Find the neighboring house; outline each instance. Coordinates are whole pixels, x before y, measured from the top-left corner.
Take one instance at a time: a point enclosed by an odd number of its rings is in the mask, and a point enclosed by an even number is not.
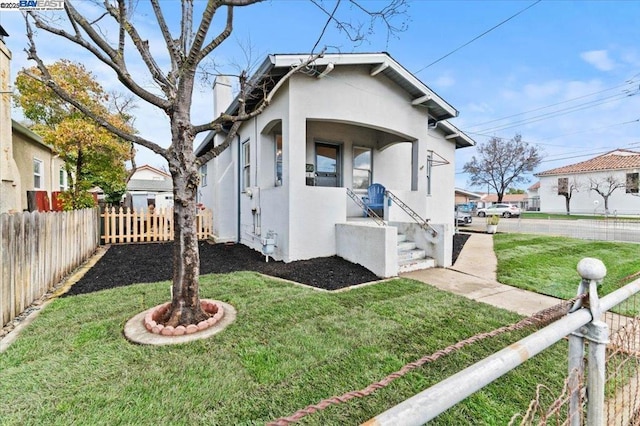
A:
[[[213,209],[216,241],[236,241],[258,250],[273,250],[272,257],[286,262],[335,255],[365,266],[379,276],[395,276],[398,271],[422,266],[402,264],[398,251],[401,232],[418,246],[407,257],[427,254],[440,266],[451,265],[455,176],[454,157],[455,149],[474,145],[474,141],[446,120],[457,116],[456,110],[384,52],[369,54],[326,54],[305,72],[294,74],[283,86],[263,113],[240,126],[237,138],[221,155],[202,166],[198,201]],[[371,183],[380,183],[422,218],[427,219],[438,235],[422,230],[397,203],[385,198],[383,226],[363,219],[363,210],[348,196],[364,197]],[[302,55],[269,55],[252,79],[258,99],[264,86],[273,87],[291,67],[307,57]],[[226,78],[218,78],[214,87],[215,117],[225,111],[232,113],[238,110],[238,99],[232,101],[231,86]],[[197,156],[222,142],[224,134],[211,133],[197,149]],[[246,107],[251,111],[257,101],[252,99]]]
[[[538,181],[528,188],[527,189],[527,196],[526,200],[528,205],[526,210],[533,211],[540,211],[540,197],[539,193],[540,185],[540,181]]]
[[[26,210],[51,210],[52,193],[67,189],[67,181],[64,169],[64,162],[56,155],[51,147],[43,142],[42,138],[24,126],[11,119],[11,104],[10,71],[11,53],[2,39],[8,35],[0,25],[0,164],[0,213],[15,212]]]
[[[640,215],[639,177],[640,171],[640,152],[623,149],[617,149],[583,162],[573,164],[549,170],[536,174],[540,179],[540,207],[542,211],[550,213],[566,213],[566,198],[563,194],[572,186],[578,189],[571,194],[570,207],[571,213],[605,213],[604,198],[596,192],[589,189],[592,184],[600,184],[601,189],[608,188],[611,183],[618,187],[611,194],[608,201],[609,212],[624,215]]]
[[[22,206],[20,197],[21,191],[20,179],[17,165],[14,158],[13,151],[11,108],[10,70],[11,52],[2,39],[7,35],[3,28],[0,25],[0,213],[22,211]]]
[[[526,210],[528,205],[527,198],[527,194],[503,194],[502,203],[514,205],[522,209],[522,210]],[[497,194],[483,194],[480,202],[478,207],[488,207],[494,204],[498,203],[498,198]]]
[[[148,165],[137,167],[127,184],[127,203],[131,207],[138,209],[146,209],[149,204],[154,204],[157,209],[173,207],[173,187],[171,175],[161,170]]]
[[[482,194],[475,193],[473,192],[458,188],[455,188],[455,204],[457,205],[462,204],[466,204],[476,206],[481,199],[482,198]]]
[[[64,165],[64,161],[56,155],[53,149],[42,141],[41,137],[22,125],[12,120],[12,131],[13,155],[18,171],[18,176],[21,188],[20,195],[20,210],[49,210],[51,206],[50,202],[53,198],[53,193],[67,190],[67,176]],[[33,192],[41,193],[43,197],[35,201]],[[44,198],[50,201],[44,205],[38,202]],[[30,202],[28,197],[32,197]]]

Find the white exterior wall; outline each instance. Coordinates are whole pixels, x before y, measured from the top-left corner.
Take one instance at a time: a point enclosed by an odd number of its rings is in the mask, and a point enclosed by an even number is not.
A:
[[[352,149],[354,145],[368,146],[372,144],[379,149],[381,141],[366,141],[376,135],[366,128],[385,130],[389,129],[408,136],[398,136],[398,142],[426,137],[427,115],[425,111],[411,106],[409,96],[396,85],[381,75],[371,77],[366,67],[352,67],[345,66],[337,68],[322,80],[300,75],[295,76],[290,80],[291,102],[290,107],[292,136],[297,140],[306,140],[306,146],[296,145],[295,156],[290,159],[292,166],[290,218],[291,222],[291,242],[289,258],[293,260],[336,254],[335,243],[336,239],[334,223],[345,221],[347,216],[345,190],[340,188],[306,187],[305,182],[305,163],[314,163],[314,142],[318,140],[342,144],[343,176],[343,186],[351,186]],[[333,122],[350,123],[359,127],[350,131],[342,127],[333,125]],[[378,183],[374,154],[373,181]],[[393,182],[380,182],[389,189],[393,189]],[[408,165],[406,161],[395,166],[401,168]],[[424,208],[418,214],[425,214]]]
[[[336,225],[336,236],[337,255],[353,263],[359,264],[370,270],[379,277],[392,277],[398,275],[397,232],[397,228],[388,226],[382,227],[366,225],[358,222]]]
[[[352,187],[352,151],[354,146],[372,147],[373,151],[372,167],[373,171],[372,182],[379,182],[400,197],[423,217],[447,224],[451,223],[454,203],[454,165],[433,168],[432,197],[426,197],[426,169],[427,151],[432,150],[454,162],[454,142],[444,140],[440,132],[427,129],[427,112],[425,108],[412,106],[410,96],[381,74],[371,78],[367,67],[340,66],[322,80],[303,75],[294,75],[275,97],[263,114],[241,126],[239,133],[241,143],[249,138],[251,145],[251,198],[244,192],[239,195],[241,211],[237,211],[239,169],[237,140],[221,155],[209,163],[208,176],[210,189],[200,188],[202,202],[214,210],[214,233],[219,241],[236,239],[257,250],[261,249],[263,239],[269,231],[277,233],[274,259],[287,261],[336,255],[336,224],[344,223],[348,216],[361,216],[361,210],[347,197],[345,187]],[[306,186],[305,164],[315,162],[315,141],[338,143],[342,146],[342,188]],[[275,186],[275,163],[274,128],[278,128],[283,137],[283,167],[282,186]],[[450,258],[451,244],[443,244],[440,258]],[[236,235],[238,213],[241,219],[240,236]]]
[[[237,196],[238,186],[237,160],[238,156],[238,143],[236,139],[229,147],[216,158],[207,163],[208,185],[200,188],[202,197],[201,202],[206,206],[212,208],[213,214],[213,233],[216,241],[223,242],[237,241],[237,230],[238,200]],[[216,135],[216,145],[222,142],[223,137]]]
[[[0,213],[20,211],[22,207],[21,198],[22,189],[20,176],[13,152],[11,113],[11,95],[9,87],[11,81],[10,72],[11,53],[2,40],[0,42],[0,151],[3,155],[0,155]]]
[[[152,170],[142,168],[144,169],[137,169],[132,176],[131,179],[148,180],[163,180],[161,181],[172,179],[164,175],[156,172]]]
[[[605,214],[603,198],[597,192],[588,190],[589,178],[600,180],[612,175],[621,183],[626,183],[626,173],[640,172],[640,170],[629,170],[587,173],[577,175],[578,183],[583,186],[579,191],[573,193],[570,204],[571,213],[580,214]],[[565,197],[557,194],[558,178],[568,177],[570,184],[574,176],[566,175],[559,175],[555,176],[540,176],[540,187],[539,191],[541,211],[548,213],[566,213]],[[615,190],[609,198],[609,213],[621,215],[640,215],[640,196],[626,193],[625,188],[623,187]]]
[[[427,146],[428,150],[433,151],[449,161],[449,164],[437,164],[441,159],[434,155],[433,160],[437,163],[433,165],[431,171],[431,195],[427,196],[427,207],[426,218],[430,219],[432,224],[444,224],[446,229],[450,229],[453,223],[455,204],[455,144],[451,141],[445,139],[441,131],[437,129],[429,129],[429,136]],[[420,173],[426,180],[426,170],[421,170]],[[420,165],[422,168],[422,161]]]
[[[239,131],[241,142],[250,139],[251,171],[251,196],[245,192],[240,193],[240,203],[241,231],[240,242],[261,252],[262,246],[262,241],[270,231],[276,234],[276,247],[272,257],[278,260],[290,261],[288,254],[290,250],[290,222],[289,193],[290,169],[287,164],[289,159],[292,155],[290,151],[297,149],[290,142],[288,123],[288,88],[284,87],[274,98],[269,108],[256,118],[244,124]],[[275,186],[275,144],[273,128],[275,123],[279,123],[283,139],[283,174],[281,186]]]

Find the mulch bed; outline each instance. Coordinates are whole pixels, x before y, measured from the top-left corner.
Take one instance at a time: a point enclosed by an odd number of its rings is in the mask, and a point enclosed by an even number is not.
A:
[[[205,242],[199,242],[201,274],[226,273],[237,271],[254,271],[328,290],[334,290],[380,279],[364,267],[335,256],[286,263],[272,260],[265,262],[265,257],[258,252],[240,244],[212,244]],[[150,243],[145,244],[113,245],[99,261],[75,284],[68,291],[65,296],[81,294],[138,283],[172,280],[172,243]],[[454,239],[453,261],[455,261],[469,235],[455,234]]]

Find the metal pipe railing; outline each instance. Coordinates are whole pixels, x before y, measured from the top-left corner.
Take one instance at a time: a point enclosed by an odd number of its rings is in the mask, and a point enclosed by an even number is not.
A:
[[[363,424],[368,426],[379,425],[421,425],[433,419],[446,410],[567,336],[589,324],[594,324],[598,328],[600,322],[599,313],[607,311],[640,291],[640,278],[600,299],[595,318],[589,307],[578,310],[469,367],[410,398],[375,417]],[[606,336],[596,336],[595,340],[590,339],[586,331],[584,336],[592,342],[590,350],[594,359],[587,364],[597,364],[606,343]],[[600,416],[595,411],[600,410],[601,416],[602,408],[597,406],[589,411],[588,424],[602,426],[598,423]],[[590,371],[590,375],[597,376],[591,386],[604,386],[604,382],[600,383],[600,371],[597,375]],[[591,399],[590,404],[594,403],[594,395],[600,395],[603,390],[593,389],[589,393]],[[583,275],[583,280],[598,281]],[[591,285],[590,292],[595,291],[595,285]]]
[[[368,216],[372,218],[377,224],[381,226],[385,226],[386,224],[383,219],[379,217],[375,211],[368,207],[358,195],[353,192],[350,188],[346,188],[347,194],[361,209],[366,212]]]
[[[423,218],[417,213],[409,206],[402,201],[401,199],[391,192],[387,190],[385,194],[388,198],[400,207],[406,213],[424,230],[429,230],[434,238],[438,235],[438,231],[430,224],[429,224],[428,220]]]

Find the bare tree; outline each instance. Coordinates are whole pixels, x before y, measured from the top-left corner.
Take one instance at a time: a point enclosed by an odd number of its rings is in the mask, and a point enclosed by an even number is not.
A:
[[[64,16],[58,16],[53,20],[38,12],[28,12],[25,17],[29,42],[28,57],[36,63],[42,75],[34,76],[53,90],[60,97],[107,129],[123,139],[145,147],[166,159],[173,179],[174,207],[173,292],[171,307],[164,320],[165,325],[182,325],[195,324],[209,316],[201,308],[199,298],[199,255],[195,225],[196,207],[196,191],[199,181],[199,167],[225,150],[232,142],[241,123],[259,115],[269,105],[276,93],[293,74],[303,70],[324,53],[310,54],[307,60],[293,67],[277,84],[267,91],[257,90],[262,98],[257,101],[251,100],[251,107],[247,107],[248,97],[258,89],[248,77],[246,72],[241,73],[239,80],[238,109],[233,115],[224,113],[205,123],[193,124],[191,117],[194,83],[199,65],[232,34],[235,8],[253,5],[261,0],[212,0],[197,5],[203,9],[194,11],[194,0],[182,0],[179,26],[172,25],[179,20],[166,12],[166,8],[174,7],[175,2],[150,1],[157,29],[166,47],[166,52],[161,57],[154,57],[149,41],[142,36],[133,19],[138,1],[116,0],[105,0],[96,4],[104,8],[90,17],[79,12],[71,1],[64,2]],[[171,143],[167,149],[139,135],[122,131],[55,83],[37,51],[33,25],[47,34],[49,44],[52,35],[86,49],[115,73],[120,82],[137,98],[164,111],[170,123]],[[390,22],[406,10],[405,0],[390,0],[379,4],[381,10],[369,10],[359,7],[352,8],[367,18],[372,25],[379,21],[392,34],[396,29]],[[225,132],[225,141],[199,157],[194,155],[193,144],[196,134],[212,131]],[[357,28],[337,18],[338,1],[336,7],[330,12],[318,43],[330,22],[345,31],[349,28],[349,37],[361,40]],[[143,63],[149,75],[133,74],[130,67],[132,58]],[[221,28],[214,30],[214,15],[224,13]],[[149,89],[149,80],[154,82],[155,89]],[[359,6],[356,0],[350,0],[349,4]],[[169,63],[163,68],[161,59]],[[315,3],[322,11],[321,3]]]
[[[574,193],[579,192],[582,187],[582,183],[578,179],[578,178],[574,176],[571,178],[566,177],[558,178],[558,184],[552,188],[556,190],[558,195],[565,197],[565,202],[566,214],[570,216],[570,202],[572,197]]]
[[[533,171],[539,164],[542,158],[538,148],[522,140],[521,135],[517,134],[509,141],[494,136],[488,141],[477,146],[478,157],[474,156],[463,167],[463,171],[470,174],[470,185],[493,188],[496,192],[498,197],[498,202],[502,202],[504,194],[510,186],[519,183],[524,183],[529,181],[524,175]]]
[[[605,214],[609,214],[609,198],[615,190],[621,188],[625,188],[626,183],[621,181],[613,175],[607,175],[606,177],[600,178],[589,178],[589,190],[597,193],[603,198],[604,202],[604,206]]]

